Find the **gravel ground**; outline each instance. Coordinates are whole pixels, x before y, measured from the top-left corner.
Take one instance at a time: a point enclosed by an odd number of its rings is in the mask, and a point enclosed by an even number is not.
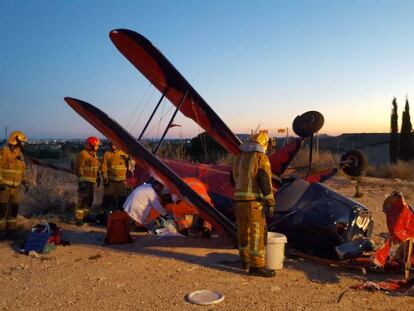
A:
[[[80,228],[67,224],[62,224],[65,239],[73,244],[67,247],[59,247],[49,255],[34,257],[17,254],[20,239],[0,241],[0,310],[235,310],[413,310],[414,297],[388,295],[383,292],[369,292],[353,290],[348,288],[367,279],[374,281],[390,278],[402,278],[402,274],[361,273],[357,271],[323,265],[305,260],[286,258],[284,269],[277,272],[276,278],[266,279],[248,276],[238,267],[236,250],[232,249],[225,239],[217,238],[210,240],[183,237],[159,238],[141,233],[135,234],[136,242],[128,245],[103,246],[104,229],[85,225]],[[413,184],[399,181],[366,178],[362,189],[366,196],[358,200],[370,208],[376,220],[373,238],[377,243],[381,242],[386,231],[385,220],[381,210],[384,196],[396,188],[406,194],[409,204]],[[215,289],[225,294],[225,300],[220,304],[206,307],[189,304],[185,299],[186,294],[199,289]],[[355,189],[347,178],[337,178],[328,182],[328,186],[350,197]],[[22,220],[28,228],[36,220]]]

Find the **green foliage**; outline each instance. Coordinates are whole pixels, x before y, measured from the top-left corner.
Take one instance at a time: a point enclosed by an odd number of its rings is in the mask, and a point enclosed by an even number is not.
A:
[[[392,102],[391,121],[391,130],[390,141],[389,150],[390,162],[392,163],[396,163],[398,159],[399,155],[399,144],[398,123],[398,107],[397,102],[395,96]]]
[[[409,103],[407,98],[406,100],[405,109],[404,109],[402,117],[402,121],[400,139],[400,147],[399,158],[404,161],[408,161],[413,158],[412,145],[412,125],[410,120]]]
[[[61,159],[62,157],[62,152],[59,150],[52,149],[48,148],[35,148],[25,147],[24,150],[24,155],[27,157],[31,157],[39,159]]]
[[[191,147],[191,158],[195,161],[206,163],[215,163],[227,153],[227,151],[209,135],[205,131],[192,139],[190,143]]]

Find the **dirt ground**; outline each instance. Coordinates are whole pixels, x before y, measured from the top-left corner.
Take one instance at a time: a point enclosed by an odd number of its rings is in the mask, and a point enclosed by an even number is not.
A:
[[[365,275],[357,271],[317,264],[311,261],[286,258],[284,270],[278,270],[276,278],[268,279],[247,276],[234,262],[238,259],[237,253],[222,237],[210,240],[183,237],[163,238],[137,233],[135,243],[127,245],[104,246],[103,241],[105,231],[101,228],[90,226],[77,227],[63,223],[64,239],[71,242],[71,246],[59,247],[50,254],[37,258],[18,254],[20,240],[0,240],[0,310],[7,310],[353,310],[414,310],[414,297],[394,296],[381,292],[366,292],[348,288],[365,280],[377,281],[388,278],[402,278],[402,274],[369,273]],[[384,197],[395,189],[403,191],[409,203],[413,203],[412,193],[414,183],[380,179],[366,178],[362,190],[366,194],[359,201],[369,207],[375,218],[374,240],[380,244],[386,231],[385,219],[381,210]],[[199,289],[213,289],[225,294],[225,300],[218,305],[202,307],[190,304],[185,299],[186,294]],[[354,186],[346,177],[340,177],[328,182],[328,186],[347,196],[353,196]],[[27,226],[36,221],[21,219]]]

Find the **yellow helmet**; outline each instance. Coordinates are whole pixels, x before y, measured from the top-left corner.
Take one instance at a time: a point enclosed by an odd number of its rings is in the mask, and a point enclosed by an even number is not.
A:
[[[25,142],[27,141],[27,137],[26,136],[23,132],[19,131],[13,131],[10,135],[8,139],[8,144],[11,145],[16,145],[19,143]]]
[[[269,137],[267,131],[268,130],[260,130],[258,133],[254,134],[249,138],[249,142],[255,142],[262,146],[264,149],[265,150],[267,149],[268,145]]]

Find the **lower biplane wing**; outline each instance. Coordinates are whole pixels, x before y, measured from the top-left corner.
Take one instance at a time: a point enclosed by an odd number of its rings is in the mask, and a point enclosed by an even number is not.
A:
[[[230,240],[236,241],[236,229],[235,225],[218,211],[205,201],[166,165],[148,150],[121,126],[102,111],[90,104],[80,100],[68,97],[65,97],[65,101],[79,114],[104,135],[132,157],[153,176],[158,179],[174,193],[185,200],[196,208],[202,218],[212,223],[212,224],[218,232],[226,234]]]

